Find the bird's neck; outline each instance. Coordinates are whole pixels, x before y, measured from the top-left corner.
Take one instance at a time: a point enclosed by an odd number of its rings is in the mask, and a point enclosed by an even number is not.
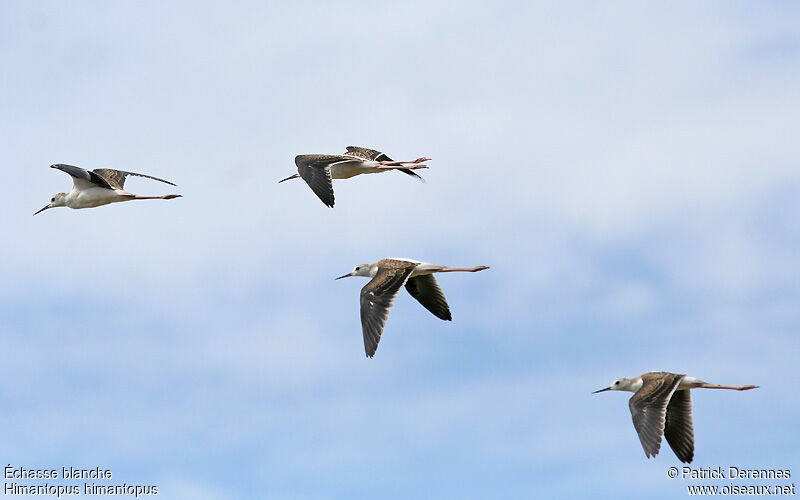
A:
[[[79,192],[73,189],[73,190],[67,193],[64,197],[62,201],[64,206],[71,208],[76,208],[73,206],[77,203]]]
[[[627,390],[635,393],[639,391],[643,385],[643,379],[640,377],[636,377],[638,378],[633,379],[630,384]]]

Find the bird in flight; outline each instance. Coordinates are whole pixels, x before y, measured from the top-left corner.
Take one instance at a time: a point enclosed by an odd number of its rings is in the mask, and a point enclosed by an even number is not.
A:
[[[382,152],[362,147],[348,146],[346,153],[339,155],[318,154],[298,155],[294,159],[299,172],[279,181],[279,183],[299,177],[303,179],[326,206],[333,207],[335,201],[332,183],[332,179],[346,179],[362,174],[378,173],[393,170],[397,170],[423,181],[413,170],[427,168],[423,163],[431,158],[422,157],[412,161],[394,161]]]
[[[594,392],[615,391],[628,391],[634,393],[629,402],[633,423],[647,457],[654,457],[659,453],[662,434],[676,455],[682,462],[691,463],[694,455],[694,435],[691,411],[692,407],[690,389],[698,388],[735,390],[740,391],[753,389],[759,387],[754,385],[736,386],[727,386],[710,384],[693,377],[665,372],[648,372],[632,379],[624,378],[616,380],[608,387]]]
[[[74,209],[91,208],[117,202],[150,199],[172,199],[182,197],[178,193],[161,196],[143,196],[130,193],[124,190],[124,182],[128,176],[136,176],[154,180],[175,186],[173,183],[162,179],[143,174],[111,169],[97,169],[90,171],[75,166],[63,164],[55,164],[50,167],[61,170],[72,176],[74,187],[69,193],[57,193],[50,200],[49,204],[33,214],[35,215],[50,208],[65,206]]]
[[[352,272],[335,279],[340,279],[353,276],[370,277],[371,281],[362,288],[360,296],[360,313],[365,351],[368,357],[374,356],[391,307],[397,294],[402,286],[429,311],[442,320],[451,321],[452,317],[446,299],[433,274],[443,272],[475,272],[488,269],[488,266],[478,266],[466,268],[447,267],[403,258],[388,258],[373,264],[364,264],[356,266]]]

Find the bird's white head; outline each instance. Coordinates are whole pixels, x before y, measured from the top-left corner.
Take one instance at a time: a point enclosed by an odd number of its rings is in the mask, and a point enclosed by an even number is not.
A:
[[[45,210],[50,208],[57,207],[66,206],[66,199],[67,193],[60,192],[56,194],[51,197],[49,204],[37,211],[32,215],[35,215]]]
[[[639,388],[633,379],[624,378],[620,378],[613,381],[609,387],[593,392],[596,393],[612,390],[610,391],[625,391],[636,392]]]
[[[347,277],[355,276],[370,277],[374,277],[375,273],[377,272],[377,268],[373,269],[374,266],[367,264],[361,264],[356,266],[352,272],[336,278],[338,280]]]

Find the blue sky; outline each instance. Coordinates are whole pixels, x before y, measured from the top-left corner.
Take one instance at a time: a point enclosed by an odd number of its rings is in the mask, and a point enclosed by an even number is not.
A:
[[[632,427],[625,393],[589,394],[619,377],[655,370],[685,373],[714,383],[761,385],[752,392],[695,392],[696,466],[798,469],[800,404],[796,398],[800,285],[800,140],[800,10],[787,2],[557,3],[423,2],[391,4],[294,2],[290,5],[255,2],[3,3],[0,19],[0,145],[5,154],[0,282],[0,341],[3,347],[0,460],[23,467],[109,467],[121,482],[159,485],[160,496],[172,499],[533,498],[674,498],[685,495],[686,481],[666,479],[666,469],[678,461],[666,446],[655,460],[645,458]],[[358,314],[359,279],[333,281],[357,264],[398,255],[446,265],[491,265],[486,273],[441,276],[455,320],[440,322],[405,294],[398,297],[374,360],[364,358]],[[302,182],[276,183],[294,171],[293,157],[301,153],[335,153],[352,144],[376,147],[399,159],[431,156],[424,186],[397,173],[336,182],[336,209],[326,209]],[[51,163],[137,171],[176,181],[183,199],[31,214],[72,182]],[[127,187],[143,194],[166,194],[161,185],[132,177]]]

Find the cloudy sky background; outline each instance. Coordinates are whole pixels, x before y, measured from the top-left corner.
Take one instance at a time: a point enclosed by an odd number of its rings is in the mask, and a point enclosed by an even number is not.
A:
[[[716,383],[762,385],[752,392],[695,392],[696,466],[794,469],[800,475],[800,401],[797,397],[800,313],[800,165],[800,8],[787,2],[566,3],[460,3],[424,1],[398,4],[295,2],[291,5],[229,2],[213,6],[193,2],[111,3],[3,2],[0,18],[0,147],[4,153],[0,285],[2,464],[33,467],[111,467],[115,483],[157,484],[162,497],[179,499],[476,498],[676,498],[690,482],[665,477],[677,460],[665,444],[656,460],[646,460],[631,424],[625,393],[589,394],[617,378],[657,369],[688,374]],[[399,295],[374,360],[364,358],[357,299],[364,279],[333,281],[354,265],[397,255],[448,265],[491,265],[490,272],[441,276],[455,321],[440,322],[407,295]],[[326,209],[303,182],[276,183],[293,172],[296,153],[337,153],[350,144],[375,147],[400,160],[431,156],[426,185],[393,173],[335,182],[336,209]],[[54,162],[137,171],[176,181],[177,189],[132,177],[129,190],[146,194],[182,193],[180,200],[118,204],[90,210],[53,209],[31,218],[53,193],[71,189],[69,177],[47,167]]]

